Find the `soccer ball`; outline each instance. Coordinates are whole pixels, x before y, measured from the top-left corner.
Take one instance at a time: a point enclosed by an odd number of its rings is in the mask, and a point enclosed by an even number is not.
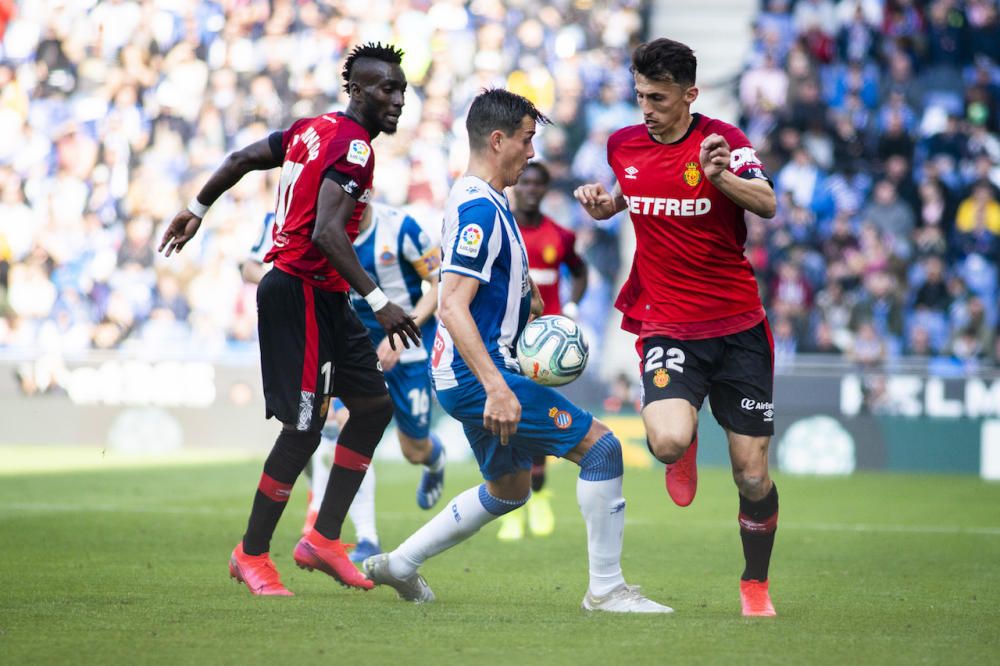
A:
[[[535,319],[526,325],[517,343],[517,356],[522,373],[537,383],[548,386],[558,386],[566,384],[577,378],[583,371],[587,363],[589,352],[588,345],[581,330],[575,322],[567,317],[556,315],[547,315]]]

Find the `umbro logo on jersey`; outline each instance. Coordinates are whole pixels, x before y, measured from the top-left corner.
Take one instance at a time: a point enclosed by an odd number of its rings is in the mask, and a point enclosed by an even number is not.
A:
[[[625,179],[636,179],[636,175],[639,171],[636,167],[632,166],[627,166],[624,170],[626,174]]]

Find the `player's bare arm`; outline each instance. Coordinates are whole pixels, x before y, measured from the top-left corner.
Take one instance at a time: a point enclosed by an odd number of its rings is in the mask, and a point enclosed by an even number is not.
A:
[[[499,436],[501,444],[507,445],[510,436],[516,432],[521,414],[521,406],[489,356],[470,310],[470,305],[479,287],[479,282],[474,278],[449,272],[442,277],[439,317],[451,336],[462,358],[485,389],[487,395],[483,417],[485,428]]]
[[[244,281],[251,284],[259,284],[261,280],[268,270],[266,266],[261,262],[253,260],[246,260],[240,265],[241,276]]]
[[[580,202],[591,217],[598,220],[605,220],[626,209],[627,205],[619,185],[616,183],[611,193],[608,193],[601,183],[580,185],[574,192],[574,197]]]
[[[361,265],[345,228],[352,216],[356,203],[335,181],[325,177],[319,191],[316,220],[312,241],[323,254],[332,267],[340,274],[357,293],[366,296],[375,290],[377,286]],[[420,341],[420,330],[412,318],[400,306],[388,301],[384,306],[375,311],[375,316],[386,332],[391,349],[395,349],[394,336],[398,335],[403,345],[409,349],[411,339],[417,345]]]
[[[758,178],[745,179],[735,175],[728,169],[731,157],[729,143],[719,134],[712,134],[705,138],[701,145],[700,160],[705,176],[732,201],[742,208],[764,218],[771,218],[775,216],[777,203],[773,188],[765,180]]]
[[[544,300],[534,280],[529,277],[529,282],[531,290],[531,298],[530,313],[532,317],[537,317],[542,315],[544,311]]]
[[[283,155],[275,153],[271,139],[265,138],[228,155],[223,162],[210,177],[196,197],[196,201],[203,209],[199,215],[188,208],[178,212],[165,231],[158,249],[169,257],[174,251],[179,253],[198,231],[205,211],[225,192],[235,185],[243,176],[252,171],[272,169],[281,166]]]

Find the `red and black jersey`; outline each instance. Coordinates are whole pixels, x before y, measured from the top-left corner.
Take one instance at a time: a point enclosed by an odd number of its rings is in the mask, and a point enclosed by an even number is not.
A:
[[[352,242],[358,233],[358,224],[370,197],[375,162],[368,132],[359,124],[344,114],[336,113],[298,120],[280,135],[284,154],[277,196],[272,248],[265,257],[266,261],[316,287],[328,291],[349,292],[349,285],[333,268],[322,253],[312,242],[316,219],[318,194],[324,177],[333,179],[357,202],[346,230]]]
[[[560,265],[565,264],[574,273],[584,265],[575,250],[575,233],[561,226],[547,216],[543,216],[540,224],[536,226],[518,225],[526,248],[530,276],[537,286],[544,302],[544,315],[561,314],[561,305],[559,292],[560,284]]]
[[[768,178],[752,144],[737,127],[694,113],[687,135],[672,144],[660,144],[650,136],[645,125],[628,126],[612,135],[608,142],[608,161],[615,173],[636,231],[636,250],[631,272],[615,304],[625,315],[622,327],[641,336],[656,334],[685,339],[716,337],[749,329],[765,318],[753,270],[743,253],[746,234],[744,211],[713,185],[702,172],[699,156],[701,143],[708,135],[719,134],[728,142],[731,152],[730,172],[744,178]]]

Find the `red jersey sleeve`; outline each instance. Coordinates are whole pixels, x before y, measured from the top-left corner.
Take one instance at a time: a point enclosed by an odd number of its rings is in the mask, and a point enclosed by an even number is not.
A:
[[[295,121],[288,129],[283,132],[281,137],[282,145],[282,151],[286,153],[289,147],[289,144],[295,135],[304,124],[308,123],[312,119],[304,118]]]
[[[372,182],[374,167],[374,155],[368,139],[360,130],[356,132],[346,131],[340,132],[329,142],[323,164],[324,173],[341,185],[345,192],[354,198],[359,199],[363,196],[365,188],[364,184]]]
[[[726,140],[730,148],[730,162],[729,169],[733,174],[745,179],[760,178],[770,182],[770,179],[754,147],[744,133],[738,128],[722,121],[712,120],[705,132],[706,134],[717,133]]]

